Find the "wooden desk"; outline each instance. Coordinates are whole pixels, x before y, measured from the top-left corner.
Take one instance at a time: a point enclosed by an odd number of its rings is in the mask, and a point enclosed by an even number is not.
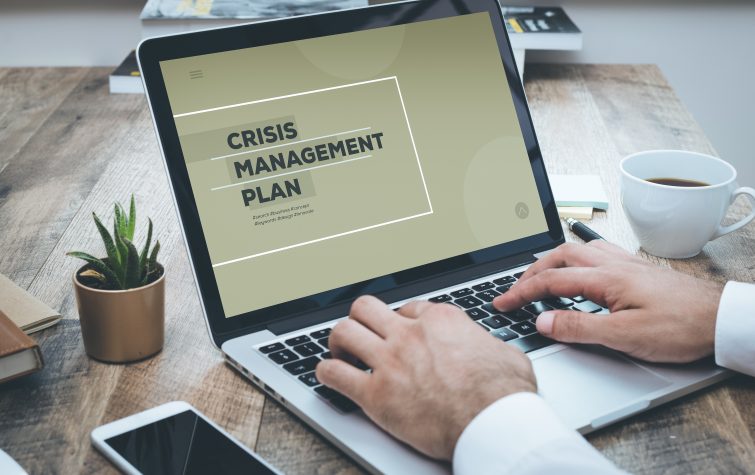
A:
[[[182,399],[190,402],[287,473],[360,473],[351,461],[227,367],[208,337],[144,97],[140,95],[108,95],[108,69],[0,69],[0,271],[61,312],[65,319],[58,326],[36,334],[48,366],[40,373],[0,387],[0,446],[31,473],[112,473],[113,467],[90,446],[89,433],[95,426],[171,400]],[[597,215],[592,226],[606,238],[634,251],[639,249],[618,203],[619,158],[643,149],[676,148],[714,152],[707,139],[654,66],[529,66],[527,90],[534,119],[549,172],[600,173],[610,197],[611,210]],[[108,217],[113,200],[126,201],[134,191],[142,217],[151,216],[162,244],[161,260],[167,267],[167,313],[165,350],[151,360],[127,366],[97,363],[84,355],[70,277],[80,262],[63,254],[68,250],[96,250],[101,246],[91,219],[91,211]],[[739,473],[755,471],[755,382],[739,377],[590,435],[589,440],[619,466],[634,473]],[[728,279],[755,282],[755,225],[711,243],[696,259],[674,262],[652,258],[654,262],[722,282]],[[741,215],[744,207],[736,207],[730,215]]]

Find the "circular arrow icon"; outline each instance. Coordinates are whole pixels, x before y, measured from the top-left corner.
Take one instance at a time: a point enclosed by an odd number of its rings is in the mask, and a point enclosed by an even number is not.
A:
[[[522,202],[518,202],[515,207],[515,212],[516,214],[520,219],[524,219],[528,217],[529,213],[529,209],[527,205],[526,204]]]

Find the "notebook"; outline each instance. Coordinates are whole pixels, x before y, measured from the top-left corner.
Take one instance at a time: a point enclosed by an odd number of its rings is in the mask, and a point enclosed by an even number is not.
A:
[[[1,310],[0,312],[0,383],[37,371],[43,367],[43,362],[41,352],[38,345],[28,336],[21,331]]]
[[[4,275],[0,274],[0,310],[18,327],[27,334],[35,332],[49,327],[57,323],[61,318],[60,314],[18,286]]]

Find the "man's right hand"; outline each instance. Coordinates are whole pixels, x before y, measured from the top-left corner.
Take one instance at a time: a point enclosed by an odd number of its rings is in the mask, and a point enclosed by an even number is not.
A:
[[[715,322],[723,285],[705,281],[665,268],[654,266],[614,245],[601,241],[593,241],[586,245],[564,244],[532,265],[511,289],[494,300],[494,306],[502,310],[511,310],[549,296],[571,297],[581,295],[610,309],[611,315],[597,315],[568,310],[555,310],[542,313],[536,321],[538,331],[544,335],[563,342],[600,344],[644,360],[656,362],[690,362],[714,353]]]

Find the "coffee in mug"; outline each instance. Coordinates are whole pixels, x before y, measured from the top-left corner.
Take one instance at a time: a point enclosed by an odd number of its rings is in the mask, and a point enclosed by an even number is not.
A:
[[[710,184],[694,180],[687,180],[676,178],[649,178],[645,181],[662,185],[670,186],[689,187],[710,186]]]

